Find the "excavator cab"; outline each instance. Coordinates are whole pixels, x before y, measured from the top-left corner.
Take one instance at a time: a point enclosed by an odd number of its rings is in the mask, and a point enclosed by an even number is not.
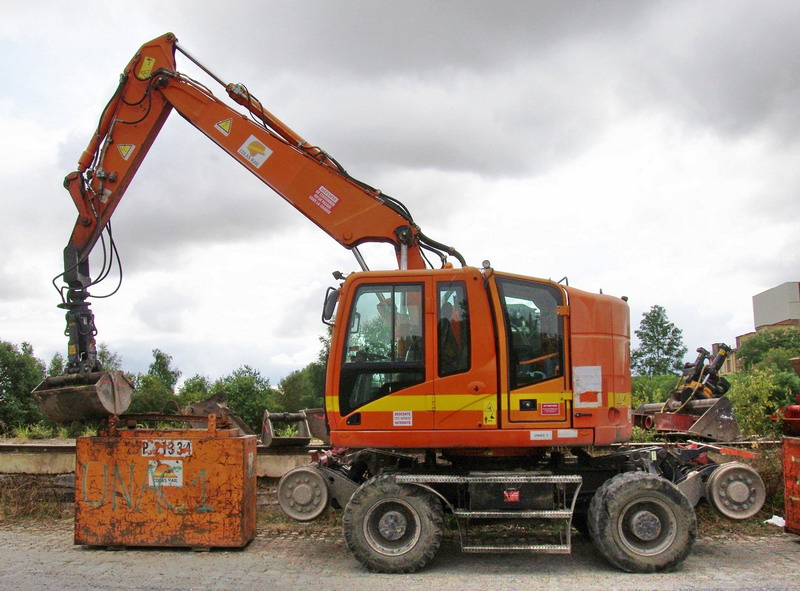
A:
[[[465,267],[458,269],[419,270],[354,273],[341,286],[328,366],[326,404],[332,444],[347,447],[525,448],[556,445],[594,445],[624,440],[630,432],[627,362],[628,326],[627,304],[619,298],[583,292],[545,280]]]

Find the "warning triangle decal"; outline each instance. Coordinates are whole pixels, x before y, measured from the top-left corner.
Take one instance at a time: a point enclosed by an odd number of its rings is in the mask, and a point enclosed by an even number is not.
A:
[[[127,161],[134,149],[134,145],[128,144],[119,144],[118,149],[123,159]]]
[[[222,121],[216,123],[215,126],[218,130],[226,136],[228,136],[231,130],[232,126],[232,118],[229,118]]]

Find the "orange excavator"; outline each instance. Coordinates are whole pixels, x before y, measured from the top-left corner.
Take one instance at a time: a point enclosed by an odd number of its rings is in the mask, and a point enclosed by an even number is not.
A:
[[[631,448],[613,446],[627,441],[632,429],[629,356],[629,313],[626,299],[581,291],[565,284],[494,270],[487,260],[479,268],[468,266],[458,251],[425,235],[401,203],[351,176],[332,156],[305,140],[268,112],[244,85],[223,82],[167,34],[143,45],[128,65],[91,141],[65,184],[80,213],[64,255],[62,305],[67,311],[69,354],[66,374],[45,381],[34,393],[44,413],[58,422],[121,415],[128,406],[132,389],[122,373],[102,370],[95,346],[96,328],[88,300],[93,285],[87,257],[99,240],[110,260],[116,253],[108,222],[171,110],[175,111],[354,255],[362,270],[348,275],[326,295],[322,319],[333,325],[325,398],[326,429],[332,448],[315,454],[312,464],[289,472],[278,485],[280,504],[291,517],[308,522],[332,506],[341,507],[347,546],[368,569],[384,572],[412,572],[431,561],[441,541],[444,513],[453,514],[465,552],[527,550],[554,553],[569,552],[572,525],[589,535],[608,561],[629,572],[673,569],[688,555],[695,537],[694,504],[705,498],[736,519],[752,516],[763,502],[763,485],[754,471],[742,463],[715,464],[704,447],[683,446]],[[229,98],[244,109],[231,107],[175,67],[177,50],[223,86]],[[393,246],[399,269],[370,272],[358,248],[369,241]],[[543,526],[528,528],[522,539],[516,529],[497,538],[497,528],[474,528],[485,523],[518,525],[529,522]]]

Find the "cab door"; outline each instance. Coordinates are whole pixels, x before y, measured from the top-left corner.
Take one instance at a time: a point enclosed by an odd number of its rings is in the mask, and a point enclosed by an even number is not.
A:
[[[569,389],[565,332],[567,308],[564,290],[552,282],[512,277],[496,277],[496,296],[501,318],[501,337],[505,349],[501,398],[504,428],[546,429],[571,427],[572,393]],[[542,437],[552,432],[543,430]]]
[[[336,423],[339,430],[362,431],[426,430],[433,428],[433,389],[429,366],[426,362],[426,344],[432,335],[432,320],[428,298],[431,282],[423,276],[416,280],[410,277],[402,282],[362,282],[354,287],[355,291],[347,319],[346,333],[339,358],[339,379],[331,401],[335,404]]]
[[[434,372],[434,385],[435,429],[440,430],[453,430],[452,446],[464,446],[463,432],[475,430],[496,430],[500,424],[497,373],[495,332],[482,275],[474,269],[435,274],[433,284],[435,315],[433,347],[435,352],[431,359]]]

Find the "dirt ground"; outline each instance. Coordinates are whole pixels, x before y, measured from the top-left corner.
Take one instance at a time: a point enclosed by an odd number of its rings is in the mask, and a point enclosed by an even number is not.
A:
[[[768,536],[731,536],[699,539],[692,553],[679,571],[664,574],[637,575],[620,572],[603,561],[585,539],[575,536],[572,555],[505,554],[461,554],[455,537],[447,536],[434,562],[422,572],[410,575],[387,575],[368,573],[349,553],[335,519],[321,524],[260,524],[256,538],[243,550],[214,550],[202,553],[184,549],[127,549],[115,551],[74,546],[72,542],[72,519],[0,522],[0,590],[93,590],[142,589],[162,591],[181,590],[327,590],[368,591],[395,587],[404,591],[419,589],[489,590],[494,591],[525,589],[646,589],[671,590],[717,589],[800,589],[800,537],[783,534]]]

